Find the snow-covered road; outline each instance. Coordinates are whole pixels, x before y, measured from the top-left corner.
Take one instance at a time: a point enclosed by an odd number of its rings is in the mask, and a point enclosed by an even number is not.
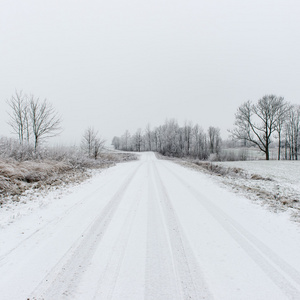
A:
[[[119,165],[103,172],[67,196],[38,209],[0,230],[0,299],[161,299],[300,299],[300,231],[296,224],[290,222],[285,214],[275,214],[219,187],[203,174],[184,168],[169,161],[157,160],[153,153],[143,153],[140,160]]]

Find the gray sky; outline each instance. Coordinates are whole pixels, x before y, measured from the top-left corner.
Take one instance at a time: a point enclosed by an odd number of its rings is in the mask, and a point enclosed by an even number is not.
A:
[[[115,0],[98,1],[54,0],[49,1],[31,0],[0,0],[0,135],[9,135],[6,99],[10,98],[15,89],[49,100],[62,115],[64,131],[57,142],[78,143],[85,128],[92,125],[110,142],[114,135],[120,136],[127,129],[133,132],[139,127],[144,128],[148,122],[154,127],[164,122],[166,118],[177,118],[182,125],[186,119],[199,124],[206,130],[210,125],[220,127],[223,135],[233,126],[235,112],[239,105],[249,99],[255,101],[266,94],[276,94],[295,104],[300,104],[300,2],[295,0],[212,0],[208,1],[194,0]]]

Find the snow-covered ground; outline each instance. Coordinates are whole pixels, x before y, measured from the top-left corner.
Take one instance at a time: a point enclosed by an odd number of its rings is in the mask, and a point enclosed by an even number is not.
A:
[[[246,161],[224,162],[219,163],[224,166],[241,168],[251,174],[258,174],[266,178],[269,178],[284,186],[291,187],[296,190],[300,193],[300,161],[290,161],[280,160],[282,161],[274,160],[267,161],[265,160],[258,161]]]
[[[265,208],[270,209],[274,212],[288,211],[292,220],[300,222],[300,161],[249,161],[212,162],[207,162],[196,160],[190,160],[174,159],[175,162],[188,168],[202,172],[213,179],[216,183],[234,192],[253,200],[258,204],[263,204]]]
[[[95,176],[105,170],[97,169],[84,171],[75,175],[73,174],[64,173],[66,183],[62,182],[58,184],[45,184],[43,188],[34,188],[28,189],[20,195],[15,196],[7,195],[4,199],[3,203],[0,208],[0,230],[15,222],[24,216],[31,214],[38,210],[42,208],[47,208],[47,206],[53,202],[58,201],[62,198],[69,194],[74,193],[75,190],[81,189],[82,184],[86,184],[92,180],[88,178]]]
[[[233,193],[219,186],[214,179],[206,174],[185,168],[170,161],[157,160],[153,153],[142,153],[139,161],[129,162],[105,170],[85,183],[63,192],[52,192],[38,200],[40,204],[32,206],[30,202],[21,203],[19,209],[28,211],[2,223],[0,231],[0,299],[282,299],[300,299],[300,229],[298,224],[290,221],[287,213],[275,214],[238,194]],[[16,207],[9,207],[1,211],[1,217],[13,214]]]
[[[235,190],[244,194],[249,198],[256,200],[260,200],[259,202],[272,208],[273,211],[282,210],[289,210],[293,220],[300,221],[300,161],[248,161],[226,162],[216,163],[219,165],[231,169],[238,168],[242,171],[234,176],[224,176],[218,179],[222,181],[223,183],[228,184]]]

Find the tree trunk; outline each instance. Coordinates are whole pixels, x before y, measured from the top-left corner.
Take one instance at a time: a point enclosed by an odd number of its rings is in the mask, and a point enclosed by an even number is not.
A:
[[[38,144],[38,139],[35,135],[34,147],[35,151],[36,152]]]
[[[266,153],[266,160],[269,160],[270,156],[269,155],[269,147],[267,147],[266,150],[265,155]]]
[[[288,149],[287,144],[287,139],[285,142],[285,160],[287,160],[288,159],[287,150]]]
[[[279,139],[278,144],[278,160],[280,160],[281,156],[281,135],[279,131],[278,136]]]

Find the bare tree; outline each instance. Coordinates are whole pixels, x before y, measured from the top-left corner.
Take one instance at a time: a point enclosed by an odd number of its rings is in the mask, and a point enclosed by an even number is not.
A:
[[[49,103],[46,99],[42,101],[32,95],[30,98],[29,107],[29,111],[30,123],[32,127],[32,132],[34,140],[34,146],[35,150],[36,150],[41,140],[58,135],[61,130],[60,124],[61,126],[61,119],[60,117],[53,107],[51,103]]]
[[[21,91],[19,92],[16,91],[14,96],[12,96],[7,102],[12,110],[12,113],[9,114],[10,118],[9,124],[12,128],[14,133],[18,134],[19,141],[21,145],[26,140],[28,144],[32,135],[34,142],[34,146],[35,150],[36,150],[41,140],[50,137],[58,135],[61,129],[60,125],[61,123],[61,119],[58,114],[50,103],[46,99],[42,102],[37,98],[32,95],[29,97]]]
[[[20,144],[23,144],[24,140],[28,140],[26,141],[29,142],[30,132],[29,124],[28,107],[28,98],[26,94],[25,93],[24,95],[22,91],[15,91],[15,95],[12,96],[7,102],[11,109],[11,113],[9,113],[10,121],[9,119],[8,123],[11,127],[14,133],[18,135],[18,137]]]
[[[201,127],[197,124],[193,127],[192,132],[193,141],[192,146],[192,156],[199,159],[207,159],[209,154],[209,150],[207,146],[207,140],[206,135]]]
[[[210,126],[208,130],[209,146],[210,152],[211,154],[214,153],[218,154],[220,149],[221,140],[220,133],[220,129],[215,127]]]
[[[152,133],[150,128],[150,124],[148,123],[145,130],[145,138],[147,150],[151,151],[152,149],[151,145],[152,143]]]
[[[185,122],[184,129],[184,154],[189,156],[190,152],[192,132],[192,124],[190,121],[189,123]]]
[[[146,151],[148,150],[157,151],[163,155],[179,157],[185,156],[189,156],[200,159],[207,159],[209,155],[209,145],[207,136],[197,123],[194,127],[191,122],[185,122],[184,126],[180,127],[176,119],[166,120],[164,124],[157,127],[151,131],[149,125],[146,126],[145,133],[143,136],[139,128],[131,138],[128,130],[120,137],[114,137],[112,142],[116,150],[118,146],[118,140],[121,145],[121,149],[124,150]],[[213,149],[218,153],[221,144],[220,131],[218,128],[212,127],[214,133],[213,142]]]
[[[289,150],[289,159],[298,160],[298,154],[300,139],[300,106],[293,105],[289,111],[288,118],[287,118],[285,130],[286,134],[286,159],[287,157],[287,147]]]
[[[279,112],[282,108],[283,104],[283,97],[277,97],[274,95],[267,95],[258,100],[257,104],[252,104],[250,100],[246,102],[239,107],[237,112],[235,116],[235,124],[236,128],[231,132],[233,137],[240,140],[247,140],[258,147],[261,151],[265,153],[266,160],[269,160],[269,148],[270,146],[272,133],[276,130],[276,126],[278,118]]]
[[[135,148],[135,152],[136,151],[140,152],[141,150],[142,143],[143,141],[142,136],[142,132],[140,128],[139,128],[135,134],[132,138],[133,140],[133,144]]]
[[[97,137],[98,132],[95,131],[93,127],[88,127],[85,131],[82,137],[81,146],[84,152],[87,153],[88,157],[92,157],[93,156],[93,152],[95,141]]]
[[[105,140],[104,139],[100,137],[96,137],[94,141],[93,150],[93,156],[95,160],[98,158],[99,153],[103,150],[105,142]]]
[[[179,133],[180,129],[178,125],[177,120],[173,119],[169,119],[171,120],[166,120],[164,125],[162,127],[162,153],[163,155],[174,156],[178,156],[180,153],[179,137]]]
[[[128,151],[128,149],[129,151],[131,147],[130,144],[130,137],[131,137],[129,132],[127,129],[124,134],[121,138],[122,142],[122,150]]]
[[[116,150],[119,150],[121,146],[121,139],[119,137],[115,136],[112,141],[112,144]]]
[[[161,152],[162,144],[162,126],[157,127],[154,131],[154,135],[155,149],[156,151]]]
[[[279,100],[280,98],[281,103],[277,112],[275,130],[277,131],[278,137],[278,160],[282,159],[281,158],[281,134],[289,114],[291,107],[288,103],[284,101],[284,99],[280,97]]]

